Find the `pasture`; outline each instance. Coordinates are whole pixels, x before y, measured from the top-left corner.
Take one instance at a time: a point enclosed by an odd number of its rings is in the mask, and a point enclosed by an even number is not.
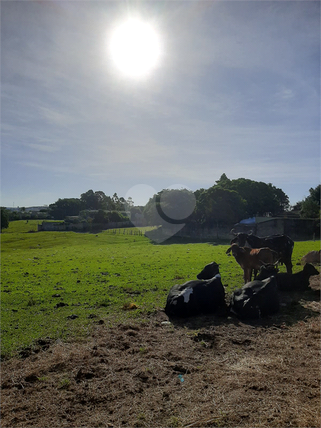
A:
[[[242,285],[242,271],[233,258],[226,255],[227,245],[215,245],[211,243],[191,243],[167,245],[155,245],[142,235],[133,235],[135,229],[120,229],[115,232],[107,231],[97,234],[66,232],[36,232],[37,221],[18,221],[10,223],[9,227],[2,235],[1,257],[2,271],[1,317],[2,357],[7,356],[41,338],[49,337],[54,339],[87,336],[93,323],[100,319],[111,324],[129,318],[142,318],[157,309],[164,308],[168,291],[174,284],[192,280],[208,262],[214,261],[219,264],[223,282],[228,292]],[[294,272],[301,270],[300,258],[309,251],[320,249],[320,241],[295,242],[293,257]],[[132,303],[136,309],[127,311]]]
[[[134,230],[105,231],[95,235],[70,232],[36,232],[36,222],[13,222],[2,235],[1,337],[2,371],[2,426],[7,427],[82,426],[187,427],[253,427],[280,426],[311,427],[320,426],[320,346],[320,297],[318,291],[304,291],[285,298],[278,315],[251,322],[242,322],[232,317],[202,316],[170,323],[163,310],[168,292],[172,285],[193,279],[208,262],[215,261],[220,264],[220,271],[227,293],[243,285],[243,272],[233,257],[225,255],[229,243],[192,243],[155,245],[141,234],[134,234]],[[309,251],[320,249],[320,242],[295,242],[292,260],[294,273],[301,270],[300,258]]]

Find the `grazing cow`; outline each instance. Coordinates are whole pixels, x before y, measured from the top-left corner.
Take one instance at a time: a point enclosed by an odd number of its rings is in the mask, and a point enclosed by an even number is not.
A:
[[[272,266],[266,266],[262,267],[258,276],[257,275],[257,279],[264,279],[270,277],[271,275],[275,276],[277,283],[278,289],[281,291],[302,291],[308,289],[309,285],[309,280],[311,276],[319,274],[318,270],[312,265],[307,263],[304,267],[302,271],[294,274],[282,273],[277,273],[276,268]]]
[[[321,250],[317,251],[312,251],[308,252],[305,256],[302,257],[301,262],[305,263],[316,264],[320,264],[321,258]]]
[[[206,277],[205,273],[216,272],[210,279],[203,280],[201,279],[189,281],[180,285],[179,284],[175,285],[170,289],[167,299],[165,310],[166,314],[170,316],[185,317],[193,316],[203,314],[215,313],[222,308],[226,308],[225,297],[225,292],[218,269],[218,265],[214,262],[206,266],[198,276]]]
[[[260,268],[263,264],[275,264],[278,260],[278,253],[277,253],[269,248],[265,248],[253,249],[246,247],[239,247],[237,244],[233,243],[230,248],[226,251],[226,255],[232,252],[232,254],[235,258],[237,262],[242,268],[244,272],[244,283],[251,281],[252,272],[254,269],[254,277]]]
[[[246,284],[241,288],[234,291],[231,298],[230,312],[234,313],[238,317],[244,319],[255,319],[274,314],[279,311],[279,300],[276,280],[273,276],[263,280],[255,280]]]
[[[231,240],[231,244],[236,243],[241,247],[244,247],[246,242],[248,243],[251,248],[260,248],[267,247],[279,254],[279,263],[286,265],[287,273],[292,274],[292,263],[291,259],[294,245],[292,239],[285,235],[273,235],[261,238],[254,235],[250,232],[249,234],[245,233],[234,233],[233,228],[231,231],[235,236],[235,238]]]

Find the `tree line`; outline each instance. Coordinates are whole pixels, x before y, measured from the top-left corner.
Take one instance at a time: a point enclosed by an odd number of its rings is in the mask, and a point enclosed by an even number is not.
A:
[[[117,212],[124,211],[126,202],[123,197],[118,197],[116,192],[112,197],[108,196],[102,191],[97,191],[89,190],[81,195],[80,198],[69,198],[59,199],[54,203],[49,205],[49,213],[54,219],[61,220],[65,219],[68,216],[77,216],[84,211],[102,211]]]
[[[163,212],[172,213],[172,218],[178,218],[177,208],[181,211],[183,218],[185,210],[184,206],[194,203],[195,207],[192,213],[188,218],[186,223],[195,223],[210,227],[218,224],[234,224],[246,218],[258,216],[279,216],[291,210],[288,196],[282,190],[269,183],[259,182],[242,178],[231,180],[224,173],[214,185],[207,189],[200,189],[193,192],[186,190],[163,190],[151,198],[142,210],[143,215],[150,225],[160,220],[159,205]],[[292,208],[302,218],[320,218],[320,184],[315,188],[310,188],[310,195]],[[161,223],[166,224],[168,219],[161,218]]]
[[[185,189],[163,190],[152,197],[145,206],[135,206],[134,202],[131,197],[126,200],[115,193],[112,197],[105,195],[104,191],[96,191],[90,190],[81,194],[79,198],[69,198],[59,199],[48,207],[42,217],[51,218],[57,220],[63,220],[67,217],[80,217],[84,222],[89,220],[95,223],[101,223],[116,222],[133,219],[138,215],[144,218],[145,222],[150,225],[163,224],[168,222],[159,216],[159,209],[173,219],[181,219],[188,213],[187,222],[195,223],[207,226],[212,226],[218,224],[231,224],[236,223],[245,218],[264,215],[277,216],[291,209],[288,196],[281,190],[270,183],[258,182],[253,180],[242,178],[231,180],[224,174],[208,189],[199,189],[194,192]],[[292,209],[299,214],[301,218],[320,218],[320,198],[321,184],[314,188],[310,188],[308,197],[296,204]],[[16,218],[12,218],[13,213],[9,213],[5,208],[1,208],[1,229],[6,228],[9,220],[25,218],[21,214]]]

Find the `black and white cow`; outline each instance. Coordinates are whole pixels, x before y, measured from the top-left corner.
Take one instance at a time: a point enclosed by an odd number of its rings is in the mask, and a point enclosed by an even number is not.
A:
[[[264,280],[255,280],[246,284],[241,288],[234,291],[231,298],[230,311],[238,317],[242,319],[255,319],[274,314],[279,311],[279,299],[276,279],[272,276]]]
[[[197,275],[197,278],[200,279],[205,280],[213,278],[215,275],[219,274],[219,266],[216,262],[212,262],[212,263],[206,265],[202,271]]]
[[[222,308],[226,308],[224,287],[221,281],[221,277],[219,273],[218,265],[214,262],[205,267],[197,276],[199,278],[203,278],[205,279],[192,280],[182,284],[175,284],[170,290],[167,299],[165,310],[166,314],[170,316],[182,317],[186,317],[204,314],[213,314]]]

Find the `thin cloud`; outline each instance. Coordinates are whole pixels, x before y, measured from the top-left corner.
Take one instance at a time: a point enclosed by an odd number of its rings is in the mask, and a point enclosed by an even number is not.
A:
[[[176,182],[186,183],[192,189],[213,185],[223,171],[232,178],[245,175],[249,178],[271,182],[275,179],[284,191],[291,190],[291,198],[298,199],[293,183],[314,187],[319,179],[317,156],[320,138],[319,114],[320,86],[319,80],[320,44],[319,2],[192,2],[166,2],[160,12],[153,2],[144,4],[144,15],[156,23],[163,36],[163,63],[148,80],[135,84],[116,75],[108,54],[107,41],[112,27],[124,16],[125,6],[119,3],[67,2],[63,3],[7,2],[2,3],[2,132],[3,186],[10,189],[15,168],[15,181],[24,182],[29,176],[30,186],[38,196],[54,182],[58,193],[62,185],[69,187],[69,195],[76,191],[76,184],[101,189],[109,195],[143,181],[159,189]]]

